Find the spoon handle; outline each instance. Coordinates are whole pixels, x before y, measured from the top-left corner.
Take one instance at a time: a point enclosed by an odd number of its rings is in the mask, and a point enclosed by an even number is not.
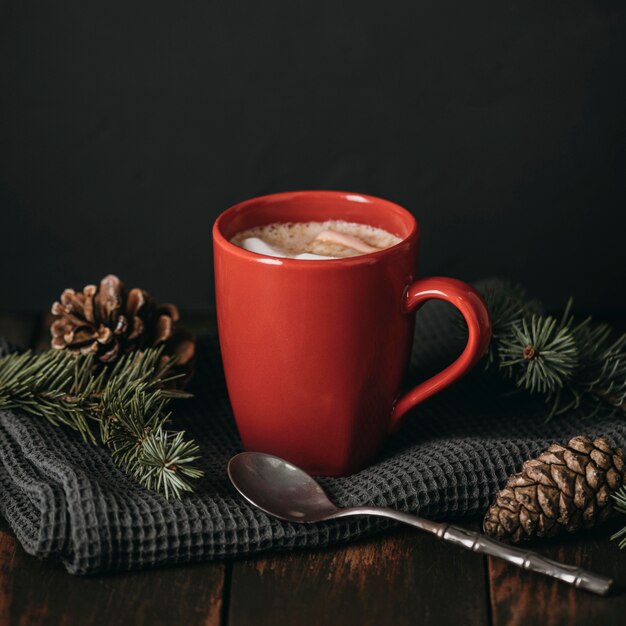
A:
[[[612,579],[575,566],[563,564],[545,557],[535,552],[521,548],[513,547],[497,541],[477,532],[452,525],[443,525],[443,529],[436,533],[442,540],[475,552],[485,554],[502,559],[523,569],[546,575],[557,579],[574,586],[603,596],[608,594],[613,583]]]
[[[560,563],[529,550],[508,545],[495,540],[481,533],[445,523],[437,522],[385,507],[362,506],[349,509],[341,509],[338,516],[361,514],[368,514],[386,517],[411,525],[435,535],[442,540],[468,550],[502,559],[520,568],[552,577],[579,588],[601,595],[607,595],[613,583],[612,579],[575,566]]]

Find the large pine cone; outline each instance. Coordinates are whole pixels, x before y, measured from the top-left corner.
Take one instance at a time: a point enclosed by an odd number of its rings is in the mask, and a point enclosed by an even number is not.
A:
[[[102,363],[113,363],[126,352],[164,345],[163,359],[176,355],[175,373],[181,373],[185,376],[174,382],[178,387],[184,384],[191,378],[195,349],[195,339],[191,334],[176,326],[180,316],[177,307],[171,304],[158,304],[146,291],[136,288],[132,289],[126,294],[123,283],[117,276],[107,275],[101,281],[99,286],[87,285],[80,293],[68,288],[61,295],[60,300],[53,303],[52,312],[56,317],[51,326],[51,346],[56,349],[67,349],[77,354],[93,354]]]
[[[506,539],[515,542],[536,537],[550,537],[562,531],[573,532],[582,528],[590,528],[606,520],[612,509],[610,496],[620,488],[624,479],[624,450],[613,449],[603,437],[592,440],[582,435],[571,439],[566,447],[556,444],[552,445],[536,459],[525,462],[521,472],[510,477],[485,516],[483,527],[486,533],[499,539]]]

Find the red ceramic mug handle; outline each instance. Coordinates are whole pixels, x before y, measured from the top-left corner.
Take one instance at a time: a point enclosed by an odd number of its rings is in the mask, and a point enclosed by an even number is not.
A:
[[[398,399],[393,410],[389,429],[392,433],[399,427],[402,417],[413,407],[453,383],[469,371],[480,359],[486,351],[491,337],[491,323],[488,311],[482,297],[475,289],[459,280],[442,277],[432,277],[417,280],[409,286],[404,295],[403,308],[407,314],[414,312],[427,300],[438,299],[450,302],[461,312],[467,324],[468,330],[468,339],[464,351],[453,363],[437,374],[416,386]]]

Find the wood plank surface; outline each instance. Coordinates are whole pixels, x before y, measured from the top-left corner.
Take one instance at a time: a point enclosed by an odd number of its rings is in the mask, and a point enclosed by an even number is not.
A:
[[[65,625],[76,626],[87,624],[94,626],[120,624],[152,625],[161,624],[218,626],[221,622],[224,581],[224,564],[218,563],[155,569],[138,572],[82,577],[68,575],[61,565],[50,560],[40,560],[26,554],[3,521],[0,530],[0,625],[48,626]]]
[[[620,516],[606,525],[587,533],[583,532],[558,538],[544,543],[535,541],[529,547],[552,559],[579,566],[615,578],[615,588],[611,595],[605,598],[577,589],[546,577],[527,572],[509,565],[499,560],[490,558],[488,563],[493,626],[512,626],[532,624],[543,626],[609,626],[626,624],[626,551],[620,551],[616,542],[609,541],[610,534],[626,524],[626,517]]]
[[[228,622],[231,626],[241,626],[251,624],[314,626],[326,624],[369,626],[438,625],[483,624],[488,622],[488,607],[484,560],[481,556],[451,547],[422,532],[404,529],[347,546],[314,552],[281,554],[233,563]]]

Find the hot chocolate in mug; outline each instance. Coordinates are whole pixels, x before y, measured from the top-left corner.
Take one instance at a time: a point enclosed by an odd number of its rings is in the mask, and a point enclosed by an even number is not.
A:
[[[463,376],[485,354],[492,331],[488,312],[479,292],[461,281],[442,277],[418,278],[419,230],[417,220],[404,208],[387,200],[355,193],[331,191],[299,191],[269,195],[244,201],[224,211],[214,223],[213,232],[218,331],[228,391],[238,429],[245,449],[281,456],[315,475],[343,476],[357,471],[375,459],[388,435],[397,429],[407,411]],[[377,227],[397,236],[401,242],[376,252],[331,260],[306,260],[276,257],[245,250],[229,241],[239,232],[273,223],[322,222],[334,219]],[[458,308],[468,325],[468,339],[464,351],[450,366],[402,395],[399,390],[410,357],[416,310],[428,299],[446,300]]]

